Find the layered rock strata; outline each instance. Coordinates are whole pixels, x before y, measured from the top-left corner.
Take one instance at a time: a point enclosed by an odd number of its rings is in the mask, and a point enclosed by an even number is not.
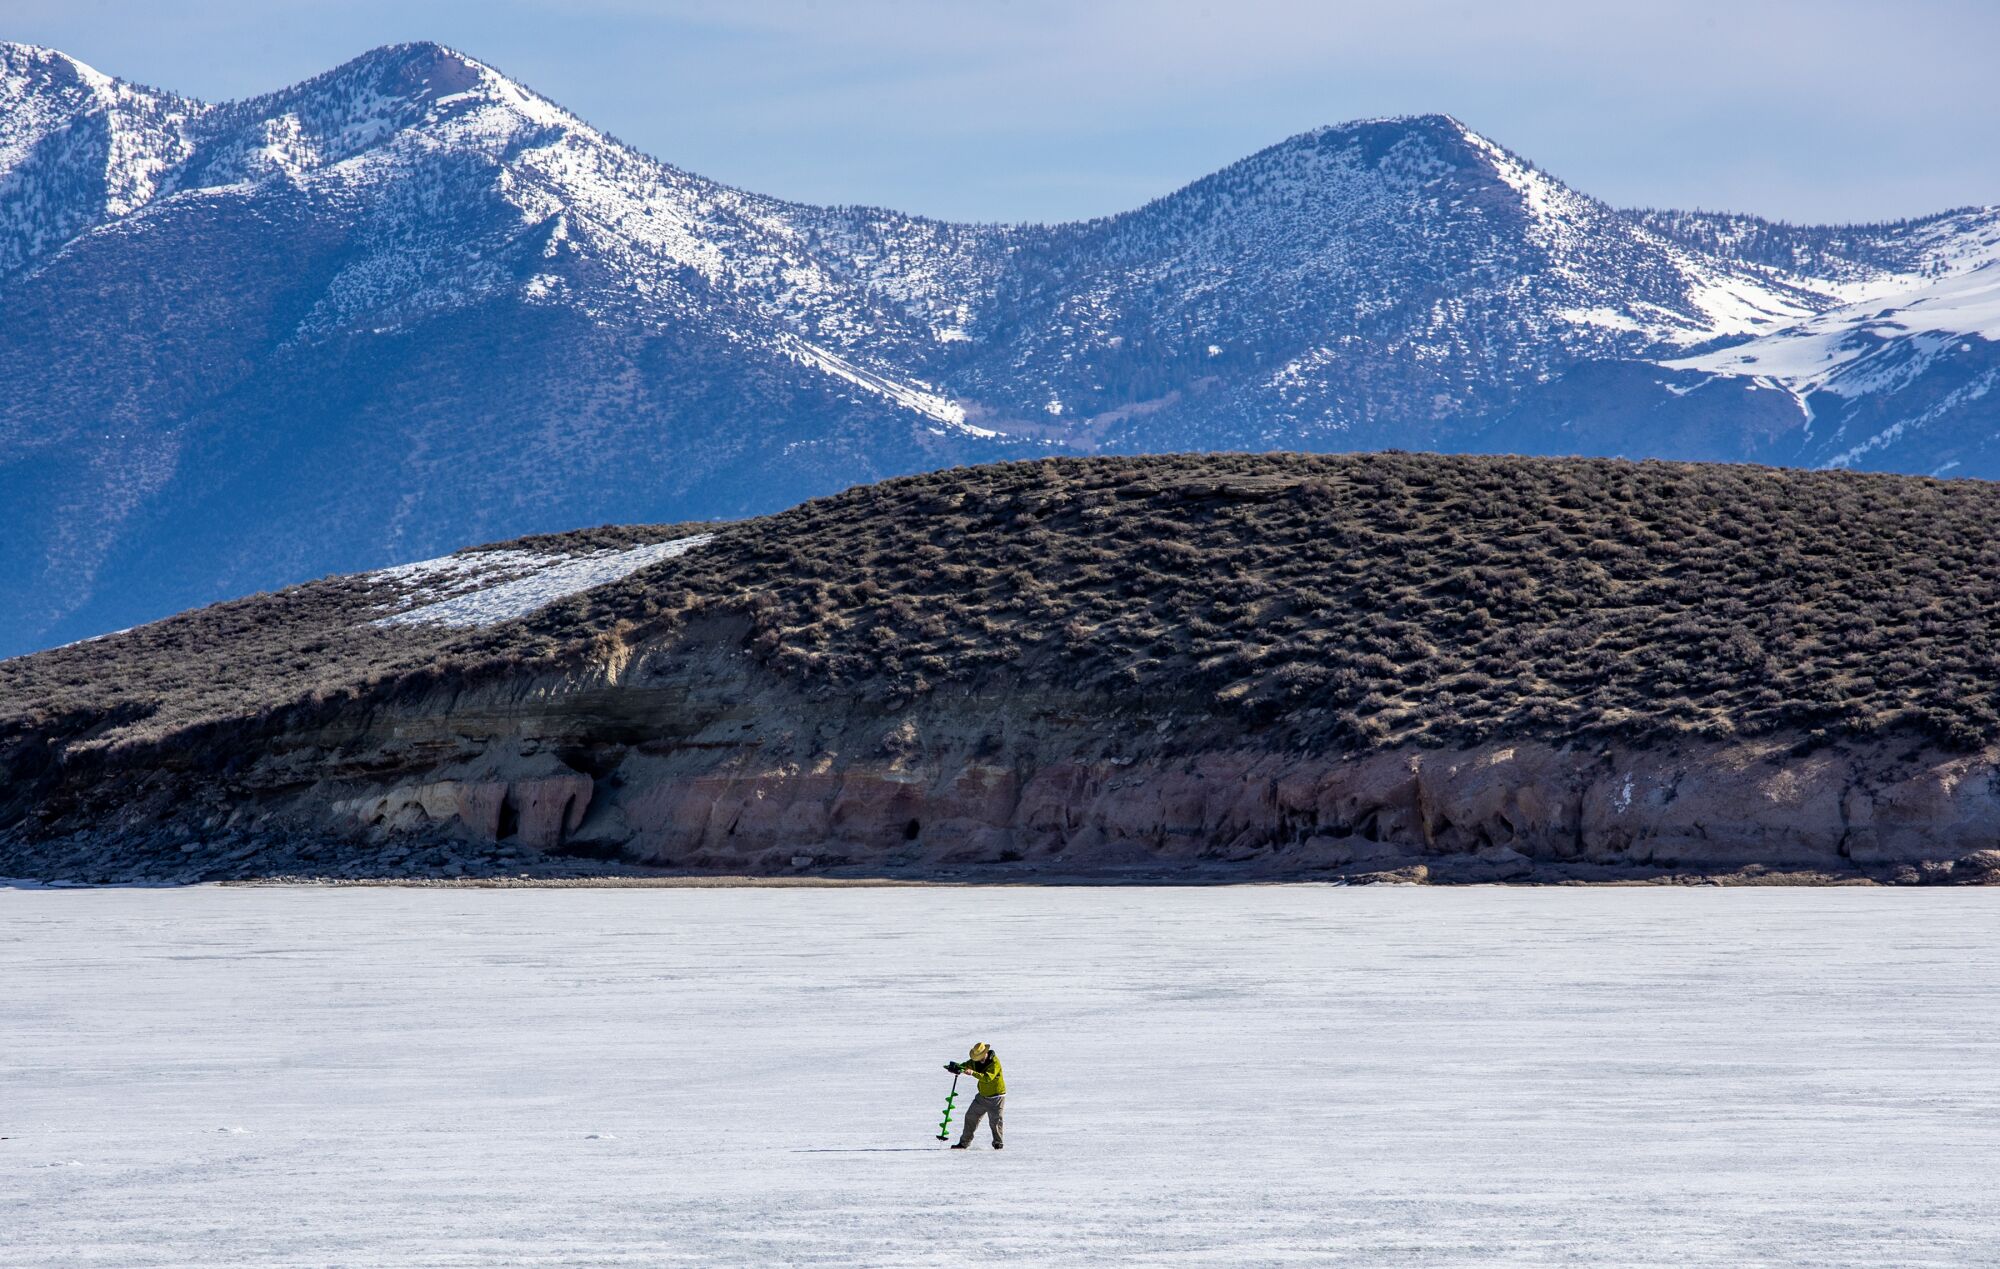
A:
[[[37,797],[40,818],[16,824],[0,845],[0,875],[31,876],[53,867],[47,841],[152,844],[277,834],[339,844],[389,871],[424,848],[471,849],[471,859],[508,871],[551,859],[618,861],[692,873],[1232,879],[1321,878],[1487,881],[1768,873],[1892,880],[2000,880],[2000,769],[1993,751],[1952,755],[1907,742],[1829,743],[1804,752],[1794,736],[1651,746],[1504,742],[1455,749],[1299,750],[1168,701],[1138,704],[1028,690],[934,695],[902,708],[809,697],[744,656],[709,643],[621,650],[586,672],[445,688],[391,705],[354,706],[165,753],[115,752],[56,775]]]

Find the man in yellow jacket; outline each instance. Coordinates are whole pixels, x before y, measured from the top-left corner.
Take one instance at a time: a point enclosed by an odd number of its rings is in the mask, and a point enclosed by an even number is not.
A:
[[[990,1131],[993,1149],[1003,1149],[1003,1111],[1006,1088],[1002,1067],[995,1052],[984,1042],[972,1045],[967,1062],[947,1062],[945,1067],[955,1074],[968,1073],[977,1077],[977,1094],[968,1109],[961,1138],[951,1149],[967,1149],[982,1118],[990,1117]]]

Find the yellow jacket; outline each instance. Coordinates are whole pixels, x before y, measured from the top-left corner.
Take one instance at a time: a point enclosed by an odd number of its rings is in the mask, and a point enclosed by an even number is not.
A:
[[[997,1056],[990,1056],[982,1066],[971,1063],[961,1063],[959,1068],[962,1073],[971,1074],[977,1078],[977,1093],[982,1096],[998,1096],[1006,1094],[1006,1087],[1002,1068]]]

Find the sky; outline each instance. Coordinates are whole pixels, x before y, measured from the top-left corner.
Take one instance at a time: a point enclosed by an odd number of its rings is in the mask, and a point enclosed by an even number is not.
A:
[[[2000,199],[2000,94],[1992,86],[2000,7],[1994,0],[1681,2],[1403,0],[1379,5],[1302,0],[333,0],[0,0],[0,37],[58,47],[108,73],[213,100],[252,95],[304,79],[379,44],[429,38],[468,52],[649,154],[695,172],[764,193],[823,203],[869,203],[962,220],[1054,221],[1124,210],[1288,136],[1322,124],[1392,114],[1446,111],[1586,192],[1622,206],[1708,207],[1814,222],[1887,219]]]

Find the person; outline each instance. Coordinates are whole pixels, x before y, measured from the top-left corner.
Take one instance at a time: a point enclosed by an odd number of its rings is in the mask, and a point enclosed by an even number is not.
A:
[[[951,1149],[968,1149],[981,1119],[990,1117],[990,1132],[993,1149],[1003,1149],[1003,1111],[1006,1087],[1003,1071],[997,1055],[987,1043],[973,1044],[966,1062],[946,1062],[946,1068],[955,1074],[974,1074],[977,1079],[977,1094],[968,1109],[961,1138]]]

